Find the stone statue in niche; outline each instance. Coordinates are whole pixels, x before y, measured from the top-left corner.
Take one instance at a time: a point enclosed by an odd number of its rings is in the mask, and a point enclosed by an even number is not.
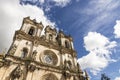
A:
[[[66,61],[65,59],[64,64],[65,69],[71,69],[72,65],[73,64],[69,61]]]
[[[34,52],[33,50],[32,59],[35,60],[36,60],[36,56],[37,52],[36,49]]]
[[[67,61],[66,65],[67,69],[70,69],[71,67],[71,65],[69,61]]]
[[[11,76],[10,80],[21,80],[22,75],[22,71],[19,65],[15,70],[13,70],[12,74],[11,72]]]
[[[63,67],[65,71],[67,68],[67,61],[65,59],[64,64],[64,66]]]
[[[11,49],[9,53],[9,54],[13,55],[15,53],[17,46],[14,44],[11,48]]]

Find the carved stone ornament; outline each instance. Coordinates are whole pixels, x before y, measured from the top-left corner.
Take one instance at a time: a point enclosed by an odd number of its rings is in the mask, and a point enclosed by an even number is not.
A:
[[[4,65],[3,62],[0,62],[0,68]]]
[[[35,60],[36,60],[36,56],[37,52],[36,50],[34,51],[33,51],[32,55],[32,59]]]
[[[60,79],[61,80],[66,80],[65,76],[63,74]]]
[[[71,76],[69,73],[65,72],[63,74],[65,77],[70,78]]]
[[[9,54],[13,55],[15,53],[17,46],[15,44],[11,47],[11,51],[10,49]]]
[[[4,66],[6,67],[10,66],[11,61],[7,60],[4,61]]]
[[[32,65],[31,64],[28,68],[29,71],[32,72],[36,69],[36,66]]]
[[[22,75],[22,71],[19,65],[14,71],[13,69],[13,72],[11,74],[11,80],[18,80]]]
[[[64,64],[64,69],[66,70],[67,69],[71,70],[72,68],[72,62],[70,61],[66,61],[65,59]]]
[[[68,69],[72,69],[72,65],[71,61],[67,61],[67,66],[66,64],[67,68]]]
[[[79,80],[79,78],[75,76],[74,75],[73,80]]]
[[[58,80],[58,78],[53,74],[50,73],[45,75],[42,77],[42,80]]]
[[[16,40],[20,41],[21,39],[22,41],[22,37],[18,35],[16,35]]]
[[[39,45],[39,41],[35,40],[34,43],[35,46],[38,46]]]

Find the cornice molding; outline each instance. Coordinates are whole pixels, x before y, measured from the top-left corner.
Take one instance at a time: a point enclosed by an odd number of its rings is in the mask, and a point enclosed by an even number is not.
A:
[[[13,64],[22,64],[22,65],[27,63],[25,62],[29,62],[29,65],[33,64],[32,65],[32,70],[34,71],[35,68],[46,70],[53,71],[54,72],[61,73],[65,71],[66,71],[70,74],[76,74],[74,75],[79,74],[81,74],[77,71],[76,71],[69,69],[65,69],[63,65],[63,67],[59,66],[50,65],[38,62],[37,61],[33,61],[33,60],[28,58],[22,59],[16,56],[13,56],[8,54],[7,56],[6,54],[6,60],[5,58],[6,63],[10,63],[11,62]],[[3,63],[5,63],[4,60]],[[7,64],[8,66],[10,65],[8,64]]]

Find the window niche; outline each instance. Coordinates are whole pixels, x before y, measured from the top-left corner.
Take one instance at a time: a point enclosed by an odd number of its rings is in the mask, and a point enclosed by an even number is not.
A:
[[[65,48],[69,48],[70,46],[68,41],[65,41]]]
[[[33,27],[31,27],[29,30],[28,34],[32,36],[33,34],[34,36],[35,28]]]
[[[21,58],[25,58],[27,56],[28,50],[27,48],[23,48],[21,56]]]

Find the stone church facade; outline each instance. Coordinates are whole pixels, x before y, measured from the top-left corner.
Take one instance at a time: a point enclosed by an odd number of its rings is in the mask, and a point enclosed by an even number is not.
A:
[[[16,31],[14,36],[13,41],[10,48],[6,54],[0,54],[0,80],[89,80],[89,77],[86,71],[82,71],[80,68],[79,64],[77,62],[77,56],[73,46],[73,41],[72,37],[66,35],[61,31],[57,32],[56,29],[52,29],[49,25],[44,29],[44,26],[43,27],[42,23],[38,23],[34,20],[32,20],[28,17],[27,17],[23,19],[23,22],[21,27],[20,30]],[[45,31],[43,36],[41,33],[43,30],[43,28]]]

